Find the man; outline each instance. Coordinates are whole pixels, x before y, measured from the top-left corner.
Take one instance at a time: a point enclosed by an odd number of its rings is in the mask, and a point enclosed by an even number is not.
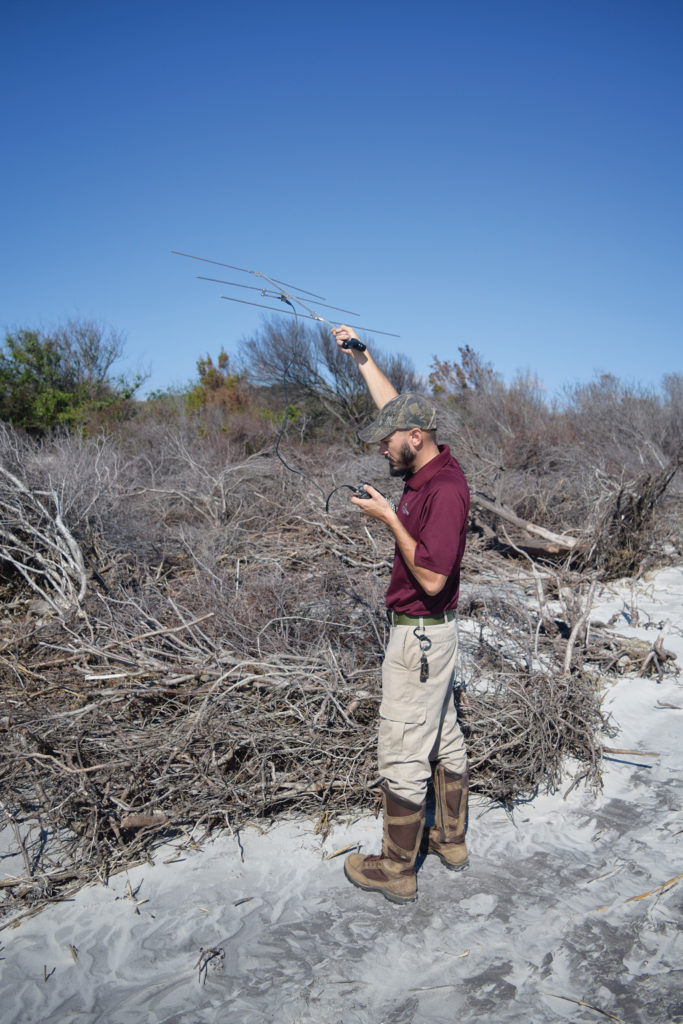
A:
[[[426,852],[436,854],[447,868],[460,871],[467,863],[465,834],[468,782],[466,747],[458,722],[453,692],[458,636],[456,612],[469,506],[469,491],[463,472],[449,450],[436,442],[436,411],[426,397],[411,392],[399,395],[368,353],[352,348],[345,349],[354,360],[380,413],[358,436],[365,442],[376,443],[389,464],[390,474],[403,476],[406,485],[396,511],[376,489],[365,484],[369,499],[350,498],[365,515],[385,523],[395,539],[395,556],[386,601],[391,631],[382,668],[382,694],[378,746],[378,767],[383,780],[384,837],[380,856],[349,855],[345,863],[345,874],[353,884],[365,890],[381,892],[390,902],[407,903],[417,898],[415,863],[423,834],[428,783],[433,778],[436,803],[435,825],[426,832]],[[352,329],[344,325],[331,330],[339,346],[358,337]]]

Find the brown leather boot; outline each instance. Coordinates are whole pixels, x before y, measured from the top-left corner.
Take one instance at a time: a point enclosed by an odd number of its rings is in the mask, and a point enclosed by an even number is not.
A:
[[[429,828],[426,837],[426,853],[436,854],[445,866],[451,870],[462,870],[469,863],[465,840],[469,779],[467,770],[461,775],[449,771],[437,763],[433,772],[436,803],[435,825]]]
[[[384,820],[384,834],[381,856],[366,856],[351,853],[346,859],[344,869],[347,879],[363,890],[380,892],[389,901],[397,903],[413,902],[417,897],[417,886],[415,863],[420,844],[425,819],[426,801],[418,806],[394,794],[385,786],[383,792]]]

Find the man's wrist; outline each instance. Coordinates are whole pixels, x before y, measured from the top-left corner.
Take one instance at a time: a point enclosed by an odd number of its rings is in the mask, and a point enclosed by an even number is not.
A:
[[[401,523],[396,511],[392,505],[387,502],[388,508],[384,520],[386,524],[392,532],[397,540],[399,539],[399,534],[405,530]]]

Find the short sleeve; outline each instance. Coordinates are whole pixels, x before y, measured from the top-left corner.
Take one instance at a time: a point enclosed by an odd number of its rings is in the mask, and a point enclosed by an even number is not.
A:
[[[445,481],[432,491],[421,510],[420,524],[414,558],[415,564],[448,577],[458,567],[462,557],[469,505],[467,492],[458,486],[457,481]]]

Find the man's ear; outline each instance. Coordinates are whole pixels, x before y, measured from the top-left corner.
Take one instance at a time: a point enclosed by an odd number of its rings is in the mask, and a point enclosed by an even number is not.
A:
[[[420,450],[423,445],[424,441],[424,436],[423,431],[419,428],[413,428],[410,432],[410,439],[413,446],[416,450]]]

